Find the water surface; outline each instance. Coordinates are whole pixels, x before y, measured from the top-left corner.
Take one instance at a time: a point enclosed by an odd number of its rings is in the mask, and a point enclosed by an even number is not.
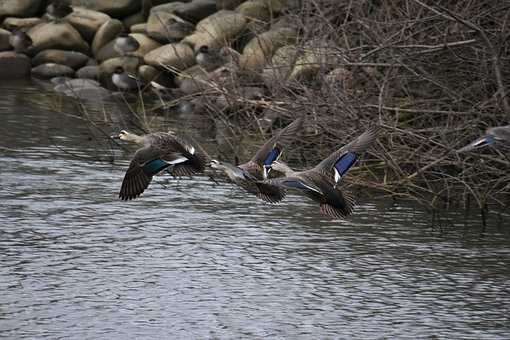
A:
[[[228,185],[216,186],[203,176],[181,181],[158,178],[142,198],[131,202],[119,202],[117,195],[130,154],[111,144],[86,122],[73,118],[73,105],[64,101],[63,114],[52,110],[55,100],[50,93],[26,83],[2,84],[0,102],[0,159],[2,170],[0,181],[0,337],[8,339],[147,339],[164,338],[187,339],[230,339],[437,338],[469,338],[486,339],[509,338],[510,277],[509,216],[491,216],[487,230],[482,234],[477,216],[465,219],[462,212],[444,215],[446,230],[431,226],[431,218],[425,210],[407,203],[390,204],[363,198],[354,215],[346,221],[332,221],[319,214],[316,206],[304,198],[292,196],[280,206],[266,205]]]

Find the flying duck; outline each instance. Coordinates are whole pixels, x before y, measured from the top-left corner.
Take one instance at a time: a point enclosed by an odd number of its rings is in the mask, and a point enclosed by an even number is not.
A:
[[[456,151],[459,153],[466,152],[481,148],[488,146],[492,146],[501,149],[510,150],[510,125],[493,127],[487,129],[485,135]]]

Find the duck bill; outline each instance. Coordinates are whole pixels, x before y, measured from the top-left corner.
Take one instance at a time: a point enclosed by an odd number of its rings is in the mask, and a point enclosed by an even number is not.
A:
[[[492,144],[493,143],[493,139],[489,136],[485,136],[481,138],[480,138],[465,146],[460,149],[457,150],[457,153],[462,153],[467,152],[481,148]]]

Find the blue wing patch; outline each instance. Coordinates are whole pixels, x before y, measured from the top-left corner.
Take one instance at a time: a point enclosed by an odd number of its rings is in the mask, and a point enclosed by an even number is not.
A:
[[[350,168],[356,161],[358,159],[358,155],[354,152],[347,152],[338,159],[334,165],[340,176],[343,176]]]
[[[154,176],[171,165],[160,159],[155,159],[145,164],[142,169],[148,176]]]
[[[275,147],[269,153],[263,162],[264,166],[271,166],[273,162],[277,159],[281,152],[281,150]]]

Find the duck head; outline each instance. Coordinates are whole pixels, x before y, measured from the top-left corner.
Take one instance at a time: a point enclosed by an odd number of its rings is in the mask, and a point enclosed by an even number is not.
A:
[[[286,175],[287,176],[291,174],[292,174],[293,170],[285,163],[280,161],[275,161],[271,164],[270,168],[275,171],[277,171]]]
[[[125,141],[137,143],[140,142],[140,136],[137,135],[129,132],[125,130],[121,130],[119,134],[111,136],[112,139],[117,139]]]

